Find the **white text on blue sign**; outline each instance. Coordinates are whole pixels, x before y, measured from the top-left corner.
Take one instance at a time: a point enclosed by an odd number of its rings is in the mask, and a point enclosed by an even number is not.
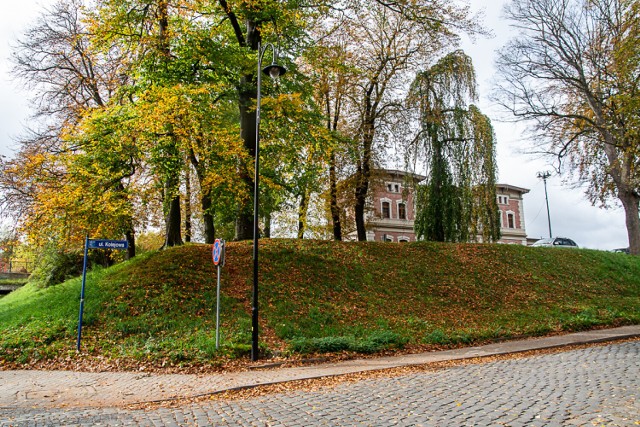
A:
[[[90,239],[88,242],[88,247],[94,249],[107,249],[124,250],[128,248],[128,242],[125,240],[116,240],[94,239]]]

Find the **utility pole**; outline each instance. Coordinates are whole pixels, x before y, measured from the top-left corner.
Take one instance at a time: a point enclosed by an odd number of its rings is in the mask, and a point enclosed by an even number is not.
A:
[[[546,171],[544,172],[538,172],[537,175],[538,178],[543,180],[544,184],[545,194],[547,212],[548,222],[549,234],[549,238],[552,238],[552,233],[550,217],[549,203],[546,183],[547,179],[551,176],[550,172]]]

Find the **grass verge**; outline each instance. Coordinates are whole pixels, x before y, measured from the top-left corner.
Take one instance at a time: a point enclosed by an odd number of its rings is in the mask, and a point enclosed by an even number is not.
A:
[[[500,245],[417,243],[397,245],[372,242],[356,243],[266,239],[261,241],[260,292],[260,326],[261,348],[267,357],[291,357],[322,353],[342,354],[371,353],[405,348],[414,351],[474,344],[513,338],[640,323],[640,257],[589,250],[569,250]],[[215,347],[216,274],[211,261],[211,245],[192,245],[146,254],[108,269],[95,269],[88,274],[81,355],[74,352],[81,279],[77,278],[43,290],[32,283],[0,299],[0,358],[5,366],[41,366],[132,369],[141,367],[222,369],[247,360],[251,338],[251,243],[229,243],[226,266],[222,269],[220,348]]]

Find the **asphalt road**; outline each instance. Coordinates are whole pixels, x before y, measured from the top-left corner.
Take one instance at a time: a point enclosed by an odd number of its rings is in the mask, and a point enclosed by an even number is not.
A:
[[[145,411],[116,408],[76,409],[0,408],[0,426],[108,425],[113,426],[359,426],[631,426],[640,425],[640,340],[552,354],[455,367],[434,372],[420,372],[397,377],[369,379],[314,391],[294,391],[282,394],[273,394],[249,399],[192,403],[176,408],[159,408]]]

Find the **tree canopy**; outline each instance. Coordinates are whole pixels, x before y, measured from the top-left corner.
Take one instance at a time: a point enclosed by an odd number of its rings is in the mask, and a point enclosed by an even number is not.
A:
[[[426,69],[458,42],[457,32],[476,33],[482,31],[466,7],[442,1],[377,1],[349,0],[334,2],[279,1],[205,2],[194,0],[58,0],[19,40],[14,55],[15,75],[36,92],[35,116],[39,119],[21,141],[21,149],[14,159],[3,160],[0,182],[2,208],[15,213],[23,230],[34,241],[55,241],[61,246],[80,245],[85,235],[113,238],[126,237],[135,249],[135,236],[149,227],[164,230],[165,246],[180,244],[194,234],[211,243],[217,235],[241,240],[252,237],[253,162],[256,139],[256,61],[260,45],[270,44],[290,71],[281,82],[263,81],[260,213],[262,236],[270,236],[274,213],[287,209],[296,210],[298,237],[305,237],[311,200],[319,200],[328,188],[334,238],[341,239],[344,208],[353,209],[357,234],[362,239],[372,168],[381,164],[405,114],[404,98],[417,70]],[[352,177],[349,197],[338,198],[340,182]]]
[[[567,170],[577,184],[587,186],[586,194],[591,202],[605,205],[616,198],[624,208],[631,253],[640,254],[640,222],[638,211],[640,200],[639,138],[640,108],[640,2],[632,0],[512,0],[506,9],[506,14],[519,34],[501,50],[496,64],[501,76],[494,97],[515,119],[528,122],[533,142],[533,151],[556,160],[559,171]]]
[[[475,73],[470,57],[459,50],[448,54],[427,70],[419,74],[414,81],[408,103],[417,107],[420,120],[420,131],[409,147],[408,155],[424,156],[428,172],[427,184],[419,188],[415,229],[418,237],[436,241],[463,241],[476,240],[478,235],[482,241],[494,241],[500,238],[499,212],[496,200],[496,183],[495,138],[490,121],[472,102],[477,98]]]

